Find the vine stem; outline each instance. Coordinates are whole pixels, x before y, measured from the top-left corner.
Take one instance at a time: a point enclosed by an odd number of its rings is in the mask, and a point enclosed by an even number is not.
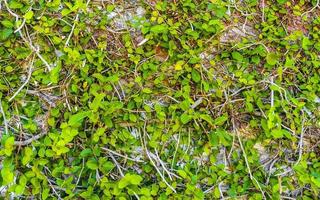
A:
[[[5,133],[8,134],[8,126],[5,114],[3,108],[1,98],[0,100],[0,110],[3,118],[5,129]]]
[[[320,0],[317,0],[316,5],[314,7],[307,11],[302,14],[301,17],[302,17],[307,14],[310,13],[315,9],[319,7]]]

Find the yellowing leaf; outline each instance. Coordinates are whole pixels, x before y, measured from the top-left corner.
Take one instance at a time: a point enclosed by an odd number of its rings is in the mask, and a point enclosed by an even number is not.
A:
[[[14,174],[13,173],[10,169],[11,168],[5,167],[1,170],[1,173],[3,180],[2,184],[5,185],[7,185],[13,182],[14,178]]]
[[[175,66],[175,70],[182,70],[182,67],[184,63],[184,61],[178,61]]]
[[[14,148],[14,137],[10,137],[6,139],[4,146],[4,150],[6,155],[9,156],[11,155]]]
[[[24,155],[22,159],[22,164],[25,165],[30,162],[31,158],[31,157],[33,153],[32,149],[30,147],[26,147],[24,150]]]
[[[177,171],[179,175],[183,178],[186,178],[187,177],[187,173],[183,170],[179,170]]]
[[[31,10],[27,12],[24,16],[25,19],[28,20],[32,18],[34,14],[32,10]]]
[[[149,88],[145,88],[141,91],[144,93],[148,94],[152,93],[152,90]]]

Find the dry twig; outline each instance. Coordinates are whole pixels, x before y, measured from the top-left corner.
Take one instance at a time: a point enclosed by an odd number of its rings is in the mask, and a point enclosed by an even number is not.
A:
[[[16,146],[25,146],[31,144],[32,142],[37,140],[41,138],[48,133],[45,131],[41,132],[40,134],[33,136],[30,138],[26,140],[22,141],[15,141],[14,144]]]
[[[144,133],[143,135],[139,132],[142,144],[142,145],[144,148],[146,152],[147,156],[149,159],[151,163],[154,167],[162,179],[165,184],[175,193],[176,193],[176,191],[166,180],[164,176],[156,165],[152,158],[153,157],[151,157],[146,145],[147,144],[146,141],[145,137],[146,133],[146,129],[145,131],[146,126],[146,122],[145,121],[144,130],[143,128]]]
[[[307,11],[302,14],[301,17],[302,17],[307,14],[310,13],[317,8],[319,8],[320,4],[319,6],[320,1],[318,0],[317,0],[316,5],[314,7]]]
[[[23,40],[23,41],[27,43],[30,48],[39,58],[45,65],[47,67],[48,71],[51,71],[51,67],[48,63],[42,56],[39,52],[39,49],[34,46],[31,41],[31,40],[28,41],[24,36],[21,31],[25,24],[24,21],[23,21],[21,25],[14,31],[17,32],[18,32]],[[4,0],[5,5],[7,10],[11,15],[15,17],[16,22],[18,22],[21,17],[17,14],[12,11],[9,7],[7,0]]]
[[[25,81],[20,87],[8,101],[11,102],[19,93],[25,86],[26,85],[27,85],[31,77],[33,68],[34,56],[29,67],[27,78]]]
[[[111,153],[118,156],[126,159],[129,160],[136,162],[145,162],[141,160],[136,158],[131,158],[126,155],[123,155],[119,153],[104,147],[101,147],[101,149],[102,149],[109,152],[110,153]]]
[[[240,144],[240,147],[243,153],[243,155],[248,171],[250,179],[255,182],[258,186],[259,190],[260,190],[262,195],[265,200],[266,198],[266,197],[263,190],[262,189],[259,182],[257,180],[252,174],[250,166],[248,161],[247,156],[242,143],[240,137],[239,133],[235,125],[234,119],[232,119],[233,130],[234,130],[237,136],[239,144]]]
[[[4,123],[5,131],[6,134],[8,134],[8,126],[5,114],[3,108],[1,98],[0,101],[0,111],[2,115]]]
[[[121,176],[122,177],[124,177],[124,174],[119,164],[112,154],[109,152],[109,155],[115,164],[117,168],[118,169]],[[135,196],[138,200],[140,199],[138,195],[134,192],[133,192]]]
[[[304,142],[303,144],[304,134],[305,130],[304,129],[305,117],[304,119],[304,114],[303,112],[302,119],[301,132],[300,136],[299,145],[299,155],[298,159],[295,164],[295,165],[299,164],[300,161],[302,157],[303,151],[303,146]]]

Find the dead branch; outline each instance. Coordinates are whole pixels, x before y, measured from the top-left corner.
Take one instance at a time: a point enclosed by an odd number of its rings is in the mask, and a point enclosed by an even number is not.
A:
[[[30,138],[26,140],[20,141],[15,141],[14,144],[16,146],[26,146],[30,144],[34,141],[38,140],[47,134],[47,132],[41,132],[40,134],[33,136]]]
[[[118,156],[126,159],[129,160],[136,162],[145,162],[141,160],[136,158],[131,158],[126,155],[123,155],[119,153],[104,147],[101,147],[102,150],[108,151],[108,152]]]

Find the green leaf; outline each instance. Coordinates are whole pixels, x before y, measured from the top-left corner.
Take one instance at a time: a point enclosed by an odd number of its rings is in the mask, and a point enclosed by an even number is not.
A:
[[[116,166],[110,161],[106,161],[108,162],[105,162],[102,166],[103,169],[107,171],[113,170],[112,169]]]
[[[143,88],[142,92],[147,94],[151,94],[152,92],[153,91],[149,88]]]
[[[129,176],[129,180],[131,184],[135,185],[139,185],[143,179],[141,176],[134,174],[133,174]]]
[[[215,187],[213,193],[214,197],[217,199],[219,199],[221,197],[221,193],[220,192],[219,187]]]
[[[286,59],[284,67],[289,67],[289,68],[293,67],[295,63],[294,59],[291,58],[287,56]]]
[[[66,8],[62,10],[61,13],[62,16],[66,16],[70,14],[72,11],[68,9],[66,9]]]
[[[130,113],[129,116],[130,121],[135,122],[137,121],[137,118],[135,114]]]
[[[4,28],[6,29],[0,30],[0,41],[6,40],[13,32],[13,30],[9,28]]]
[[[219,117],[214,120],[214,125],[222,125],[228,120],[228,116],[227,115],[223,115]]]
[[[187,179],[187,173],[183,170],[179,170],[177,171],[179,175],[180,176],[185,179],[186,177]]]
[[[1,169],[1,173],[3,181],[2,185],[3,183],[3,185],[7,185],[13,182],[14,178],[14,174],[13,173],[10,169],[10,168],[5,167]]]
[[[308,37],[303,37],[302,42],[302,47],[304,50],[308,50],[309,49],[309,45],[310,46],[313,44],[312,41],[310,41]]]
[[[42,192],[42,196],[41,196],[43,200],[45,200],[49,197],[50,189],[48,188],[44,188]]]
[[[279,58],[278,58],[277,54],[273,53],[269,53],[268,55],[267,53],[266,60],[269,65],[275,65],[278,61]]]
[[[180,119],[183,124],[187,124],[190,120],[192,120],[193,117],[192,116],[185,113],[183,113],[180,118]]]
[[[83,111],[78,113],[74,115],[72,115],[69,119],[68,124],[71,126],[77,126],[82,123],[82,122],[85,118],[89,116],[90,112],[88,111]]]
[[[82,150],[80,154],[80,157],[84,158],[89,156],[92,155],[92,150],[88,148],[87,148],[83,150]]]
[[[185,33],[191,36],[195,39],[198,39],[199,37],[199,33],[191,29],[187,29],[186,31],[185,29]]]
[[[2,167],[1,171],[2,181],[2,185],[7,185],[13,182],[14,178],[13,167],[12,163],[12,159],[8,158],[4,158],[6,159],[2,160]]]
[[[287,2],[289,0],[278,0],[276,1],[280,4],[283,4]]]
[[[96,159],[92,158],[91,159],[87,161],[86,165],[89,169],[94,170],[98,169],[98,163]]]
[[[15,189],[15,193],[19,195],[23,194],[24,190],[25,190],[25,186],[19,185],[17,185]]]
[[[191,74],[192,80],[197,83],[200,82],[201,78],[201,76],[199,72],[197,70],[193,69],[192,68]]]
[[[129,182],[128,181],[125,177],[121,179],[118,183],[118,188],[123,189],[121,188],[125,188],[128,184],[129,186]]]
[[[311,175],[311,180],[319,189],[320,187],[320,174],[316,172],[312,172]]]
[[[269,86],[271,90],[281,92],[281,90],[279,86],[275,85],[271,85]]]
[[[2,22],[1,20],[1,23],[4,27],[9,28],[13,28],[14,27],[14,23],[10,22],[12,21],[7,20],[3,20]]]
[[[29,147],[25,147],[24,151],[24,155],[22,159],[22,164],[25,165],[30,162],[31,158],[33,154],[33,152],[31,148]]]
[[[18,1],[14,0],[12,0],[11,2],[10,0],[9,7],[12,9],[19,9],[23,7],[24,5]]]
[[[162,25],[157,25],[153,26],[150,28],[150,32],[158,34],[161,33],[166,33],[168,28],[167,27],[165,24],[160,24]]]
[[[12,136],[10,137],[8,137],[5,141],[4,147],[4,151],[7,156],[11,156],[12,152],[14,149],[14,137]]]
[[[59,81],[59,77],[61,69],[61,65],[59,65],[55,67],[50,71],[50,80],[53,84],[57,84]]]
[[[320,42],[316,42],[314,45],[315,49],[319,51],[320,51]]]
[[[62,130],[61,137],[63,140],[64,141],[60,141],[63,142],[65,144],[71,142],[74,138],[79,133],[77,129],[69,127],[64,128]]]
[[[284,135],[283,129],[274,129],[271,131],[271,135],[276,139],[282,138]]]
[[[120,189],[125,187],[130,184],[133,185],[140,185],[140,184],[143,179],[140,175],[133,174],[129,173],[128,173],[119,181],[118,186]]]
[[[241,62],[243,60],[243,56],[238,52],[232,52],[232,56],[236,61]]]
[[[104,128],[98,128],[96,132],[95,132],[93,136],[93,140],[94,142],[98,142],[100,138],[100,136],[102,136],[105,132],[106,129]]]
[[[199,117],[204,120],[206,121],[211,125],[215,124],[214,123],[214,120],[212,119],[210,115],[206,114],[201,114]]]
[[[219,142],[219,138],[216,132],[211,132],[209,135],[209,140],[211,145],[214,147],[218,146]]]
[[[89,107],[91,108],[93,112],[97,112],[99,107],[101,107],[101,102],[105,96],[105,94],[101,93],[103,94],[100,94],[96,95],[93,101],[90,105]]]

